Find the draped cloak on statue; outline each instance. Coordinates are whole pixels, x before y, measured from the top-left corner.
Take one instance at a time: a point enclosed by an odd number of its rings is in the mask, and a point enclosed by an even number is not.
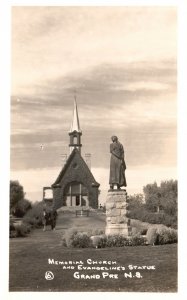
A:
[[[126,188],[127,184],[126,182],[125,173],[126,165],[124,159],[124,151],[123,146],[120,142],[116,141],[110,144],[110,146],[111,159],[110,160],[110,173],[109,184],[112,185],[116,184],[120,186],[118,187],[125,186]]]

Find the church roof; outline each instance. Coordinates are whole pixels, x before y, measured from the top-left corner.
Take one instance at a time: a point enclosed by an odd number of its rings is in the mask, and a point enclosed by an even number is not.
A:
[[[70,132],[75,132],[73,131],[80,132],[81,132],[79,120],[78,113],[77,105],[76,101],[76,97],[74,100],[74,107],[73,114],[73,118],[70,129],[69,133]]]
[[[100,185],[95,179],[93,175],[88,167],[86,163],[80,154],[79,150],[75,148],[74,148],[72,152],[68,158],[64,166],[58,176],[56,180],[52,185],[52,187],[54,187],[60,183],[63,177],[64,177],[70,166],[76,155],[77,156],[78,156],[79,161],[84,167],[84,169],[92,182],[92,185],[95,186],[99,187]]]

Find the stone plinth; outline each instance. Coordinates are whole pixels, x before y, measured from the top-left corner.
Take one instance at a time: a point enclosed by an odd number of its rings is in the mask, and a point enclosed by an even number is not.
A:
[[[106,202],[106,226],[105,231],[106,235],[116,235],[120,234],[123,235],[128,236],[129,228],[128,223],[129,225],[129,220],[126,216],[127,210],[127,194],[125,190],[112,190],[108,192]]]

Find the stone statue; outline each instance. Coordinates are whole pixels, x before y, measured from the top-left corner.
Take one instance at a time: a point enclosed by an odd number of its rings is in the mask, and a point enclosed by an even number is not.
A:
[[[113,189],[115,184],[116,186],[117,184],[117,189],[121,189],[119,188],[123,186],[125,187],[127,186],[126,182],[125,173],[126,166],[124,158],[124,151],[123,146],[118,140],[117,136],[112,136],[111,139],[113,143],[110,144],[110,151],[111,155],[110,166],[110,177],[109,179],[110,189]]]

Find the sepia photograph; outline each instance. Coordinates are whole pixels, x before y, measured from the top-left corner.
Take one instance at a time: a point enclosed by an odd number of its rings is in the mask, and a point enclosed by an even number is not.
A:
[[[147,5],[91,6],[85,5],[42,6],[38,5],[27,6],[21,5],[11,7],[10,28],[11,60],[10,132],[9,228],[9,292],[115,292],[178,293],[178,180],[177,157],[177,118],[178,58],[177,54],[178,38],[177,32],[178,20],[177,6]]]

